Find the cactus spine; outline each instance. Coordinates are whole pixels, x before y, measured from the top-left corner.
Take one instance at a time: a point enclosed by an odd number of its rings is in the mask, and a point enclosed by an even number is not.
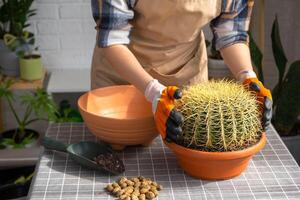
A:
[[[183,89],[183,98],[176,102],[176,108],[184,115],[183,132],[178,139],[177,143],[186,147],[199,150],[217,152],[241,150],[254,144],[260,139],[262,132],[259,109],[256,98],[252,93],[244,89],[243,85],[230,81],[223,80],[219,81],[210,81],[196,85],[190,86]]]

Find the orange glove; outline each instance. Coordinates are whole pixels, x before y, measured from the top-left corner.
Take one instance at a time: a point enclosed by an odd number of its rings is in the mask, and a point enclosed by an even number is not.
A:
[[[260,109],[262,113],[262,124],[265,131],[271,123],[272,113],[272,96],[270,90],[269,90],[266,88],[264,86],[257,78],[253,77],[254,78],[246,78],[243,83],[249,90],[255,92],[256,95],[258,100],[260,103]]]
[[[182,133],[182,130],[180,126],[183,122],[183,118],[181,114],[176,110],[174,104],[176,99],[181,98],[182,94],[181,90],[174,86],[170,86],[166,87],[160,84],[157,80],[152,80],[148,85],[146,89],[145,94],[146,98],[152,103],[152,109],[157,128],[159,132],[163,139],[165,139],[170,142],[171,141],[176,141],[178,135]]]

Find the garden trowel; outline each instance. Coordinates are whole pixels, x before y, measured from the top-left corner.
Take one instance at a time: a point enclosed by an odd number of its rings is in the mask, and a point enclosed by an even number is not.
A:
[[[43,144],[45,148],[62,152],[68,153],[71,159],[83,166],[93,169],[112,173],[113,174],[119,174],[125,171],[125,168],[123,163],[116,154],[107,144],[99,142],[99,143],[88,141],[84,141],[73,144],[67,145],[56,140],[54,140],[48,137],[44,137]]]

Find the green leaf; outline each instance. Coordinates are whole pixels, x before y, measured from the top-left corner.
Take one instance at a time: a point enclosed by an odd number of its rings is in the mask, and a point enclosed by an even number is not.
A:
[[[26,181],[27,181],[31,180],[34,175],[35,172],[34,172],[30,174],[26,177]]]
[[[69,114],[69,116],[72,120],[72,122],[83,122],[83,119],[79,112],[76,110],[72,109],[72,110]]]
[[[25,51],[19,51],[18,50],[17,55],[19,58],[23,58],[25,55]]]
[[[59,112],[57,116],[57,121],[55,122],[83,122],[83,120],[80,114],[77,110],[71,108],[71,107],[70,103],[66,100],[62,100],[59,105]]]
[[[32,13],[27,15],[29,16],[27,17],[31,17],[36,15],[36,13]]]
[[[5,97],[3,98],[11,99],[12,101],[13,97],[13,94],[11,90],[9,89],[13,83],[13,81],[11,80],[7,80],[9,81],[4,81],[0,83],[0,98]]]
[[[32,133],[30,134],[23,139],[21,143],[22,144],[25,146],[25,145],[33,143],[35,139],[34,136],[34,134]]]
[[[278,97],[277,104],[274,114],[273,123],[276,129],[280,134],[285,135],[289,134],[297,119],[300,114],[300,83],[299,79],[300,75],[300,60],[299,60],[292,63],[286,76],[283,82],[280,96]]]
[[[251,33],[249,32],[248,31],[250,41],[249,48],[250,46],[251,59],[253,63],[257,70],[259,80],[263,83],[264,83],[263,66],[262,68],[263,55],[262,53],[255,42],[255,41]]]
[[[46,114],[48,117],[48,119],[52,119],[50,120],[56,119],[57,108],[55,104],[49,94],[43,89],[37,89],[33,94],[29,95],[25,95],[21,96],[21,101],[23,105],[25,105],[30,106],[38,118],[43,118]]]
[[[21,176],[13,182],[15,183],[13,184],[21,184],[25,182],[26,180],[25,176],[23,175]]]
[[[11,138],[3,138],[0,140],[0,144],[6,146],[14,146],[16,144],[14,140]]]
[[[280,85],[282,83],[284,76],[286,68],[287,59],[285,55],[283,47],[281,42],[279,26],[278,20],[277,15],[273,23],[271,36],[272,42],[272,46],[273,54],[276,64],[277,68],[279,72],[279,83]],[[279,88],[281,88],[281,87],[279,84]]]

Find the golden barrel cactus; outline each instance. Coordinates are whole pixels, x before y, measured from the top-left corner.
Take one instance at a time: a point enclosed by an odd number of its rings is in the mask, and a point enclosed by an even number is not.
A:
[[[179,137],[177,143],[183,146],[194,149],[213,152],[235,151],[244,149],[258,142],[262,134],[262,127],[261,125],[259,109],[256,98],[253,94],[245,89],[243,85],[230,81],[225,80],[217,81],[212,80],[207,82],[187,87],[183,89],[183,97],[175,103],[177,110],[181,112],[184,118],[184,121],[182,126],[183,132]]]

